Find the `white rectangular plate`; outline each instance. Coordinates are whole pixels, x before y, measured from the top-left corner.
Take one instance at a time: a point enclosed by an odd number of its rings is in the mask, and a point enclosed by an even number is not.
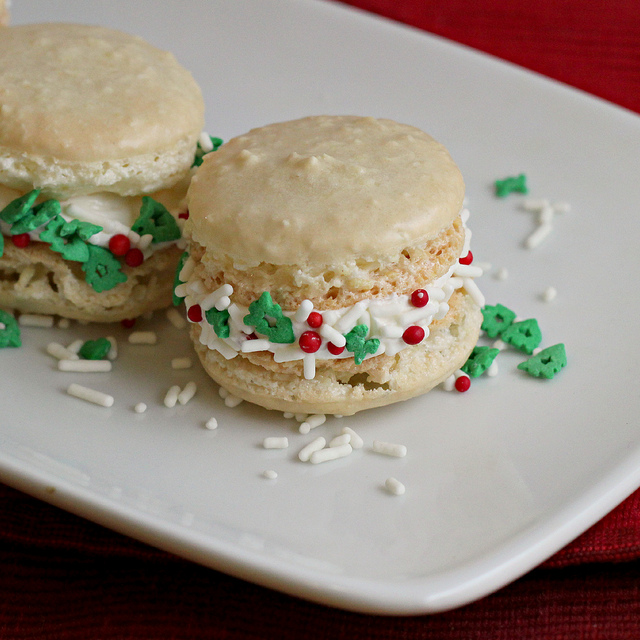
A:
[[[640,485],[640,400],[637,384],[640,253],[638,156],[640,119],[633,114],[448,42],[319,0],[184,1],[151,2],[69,0],[64,3],[15,3],[14,22],[58,20],[97,23],[136,33],[174,53],[203,86],[209,133],[227,139],[257,125],[318,113],[345,113],[388,117],[423,128],[447,145],[466,177],[476,258],[494,265],[480,282],[489,303],[502,302],[522,316],[538,318],[546,346],[564,341],[570,364],[552,381],[539,381],[515,369],[524,356],[511,351],[500,354],[498,377],[478,379],[466,395],[435,390],[422,398],[340,420],[332,418],[309,436],[298,435],[295,422],[246,404],[229,410],[201,370],[172,371],[170,358],[192,353],[187,338],[160,315],[140,326],[159,330],[158,347],[128,345],[122,328],[73,325],[69,330],[24,329],[24,347],[0,351],[0,478],[5,482],[107,526],[222,571],[305,598],[357,611],[398,614],[434,612],[465,604],[517,578],[585,530]],[[121,354],[111,374],[57,374],[44,345],[107,334],[119,337]],[[553,234],[535,251],[524,250],[521,241],[535,228],[535,216],[520,209],[523,196],[493,197],[493,180],[525,171],[533,196],[570,202],[573,210],[557,217]],[[365,438],[365,448],[342,460],[315,466],[297,461],[297,452],[315,433],[331,437],[347,423]],[[64,395],[69,382],[80,382],[115,395],[112,409],[99,408]],[[200,392],[190,404],[167,410],[161,403],[167,387],[196,379]],[[407,458],[391,459],[369,450],[374,438],[406,444]],[[262,439],[287,434],[291,447],[281,451],[264,451]],[[396,498],[383,489],[390,475],[405,483],[406,495]],[[541,293],[551,285],[559,292],[553,303],[542,302]],[[220,428],[210,432],[202,425],[215,414]],[[150,409],[139,416],[131,408],[142,400]],[[500,282],[492,274],[507,267],[510,278]],[[276,481],[262,478],[268,468],[278,472]]]

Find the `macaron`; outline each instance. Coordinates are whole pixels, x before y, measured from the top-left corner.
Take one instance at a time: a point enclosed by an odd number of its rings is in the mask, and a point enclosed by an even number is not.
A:
[[[191,74],[170,54],[126,33],[95,26],[56,23],[5,27],[0,38],[0,246],[0,305],[24,312],[51,314],[87,321],[118,321],[171,304],[173,274],[181,251],[181,215],[187,210],[184,201],[204,122],[204,105],[200,89]]]
[[[230,393],[266,408],[297,413],[349,414],[418,396],[442,382],[463,365],[478,340],[484,298],[473,280],[483,272],[471,263],[468,211],[463,206],[465,190],[462,175],[444,146],[419,129],[389,120],[350,116],[315,116],[257,128],[228,142],[206,158],[192,180],[187,197],[189,217],[184,229],[188,244],[177,278],[176,299],[184,299],[196,352],[209,375]]]

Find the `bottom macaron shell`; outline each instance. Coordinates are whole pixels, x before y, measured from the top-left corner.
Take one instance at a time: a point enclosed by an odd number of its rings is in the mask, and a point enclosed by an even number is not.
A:
[[[269,409],[295,413],[351,415],[359,411],[409,399],[426,392],[441,383],[464,364],[478,339],[482,316],[480,309],[467,294],[456,296],[456,301],[442,323],[433,329],[428,339],[418,345],[402,350],[392,358],[383,355],[372,358],[370,363],[379,358],[390,358],[388,381],[382,384],[370,382],[365,369],[350,360],[351,367],[322,366],[322,361],[318,361],[315,379],[307,380],[298,372],[280,372],[258,365],[242,354],[227,360],[216,351],[199,344],[200,326],[192,325],[192,337],[196,351],[205,369],[216,382],[235,396]],[[348,362],[332,360],[332,364]]]
[[[113,322],[136,317],[146,312],[171,305],[174,273],[181,252],[175,245],[155,252],[142,264],[134,268],[124,267],[123,272],[127,277],[126,281],[107,291],[97,292],[86,282],[79,263],[67,261],[43,243],[34,243],[25,248],[18,248],[6,242],[4,254],[0,260],[0,306],[15,309],[23,313],[53,314],[82,321],[101,322]]]

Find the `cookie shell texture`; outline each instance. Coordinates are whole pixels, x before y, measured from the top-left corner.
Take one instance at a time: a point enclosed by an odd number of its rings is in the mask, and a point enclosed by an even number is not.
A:
[[[444,146],[417,128],[387,120],[352,116],[314,116],[255,129],[226,143],[214,154],[208,155],[194,177],[188,192],[189,219],[185,231],[207,252],[228,257],[230,262],[244,270],[262,264],[295,265],[302,270],[355,260],[396,260],[405,247],[422,246],[452,224],[460,212],[464,196],[464,184],[461,174]]]
[[[124,195],[148,193],[171,186],[188,171],[204,121],[204,106],[200,90],[190,73],[180,65],[172,54],[159,50],[138,37],[102,27],[59,23],[15,26],[3,30],[0,45],[0,183],[18,189],[41,188],[49,195],[57,197],[73,194],[110,191]]]

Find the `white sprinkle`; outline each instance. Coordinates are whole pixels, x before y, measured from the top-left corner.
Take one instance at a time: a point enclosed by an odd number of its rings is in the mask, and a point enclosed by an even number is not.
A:
[[[175,287],[174,292],[177,297],[182,298],[186,297],[188,295],[188,291],[187,284],[183,282]]]
[[[204,153],[208,153],[212,151],[214,147],[210,137],[207,133],[203,131],[200,135],[198,140],[198,144]]]
[[[309,314],[313,311],[313,303],[309,300],[303,300],[300,305],[298,309],[295,313],[293,317],[294,321],[299,322],[305,322],[308,318]]]
[[[107,354],[107,358],[112,361],[117,359],[118,355],[118,344],[116,338],[112,336],[108,336],[107,339],[111,345],[109,350]]]
[[[289,444],[287,437],[266,437],[263,441],[263,449],[284,449],[288,448]]]
[[[218,391],[219,395],[222,399],[226,399],[228,397],[229,393],[227,389],[221,386],[220,386]]]
[[[354,430],[349,427],[343,427],[342,433],[350,435],[350,443],[353,449],[361,449],[364,444],[363,440]]]
[[[455,379],[456,381],[455,375],[450,375],[443,383],[443,389],[446,391],[452,391],[455,387]]]
[[[522,204],[523,209],[527,211],[536,212],[541,210],[544,208],[549,206],[549,200],[545,199],[526,198]]]
[[[492,266],[493,265],[489,262],[484,262],[479,261],[475,262],[476,266],[482,269],[483,273],[487,272],[487,271],[491,270]]]
[[[337,347],[342,347],[346,345],[346,338],[342,334],[332,327],[324,323],[319,330],[320,335],[331,342]]]
[[[399,481],[393,477],[389,477],[385,482],[385,488],[392,494],[398,496],[405,494],[405,486]]]
[[[309,433],[309,431],[323,424],[326,420],[326,415],[322,414],[315,414],[309,416],[300,424],[299,431],[300,433],[305,434]]]
[[[553,204],[553,208],[556,213],[567,213],[571,211],[571,207],[570,203],[562,201]]]
[[[552,230],[553,226],[549,223],[545,223],[540,225],[525,239],[524,244],[527,249],[533,249],[539,246]]]
[[[215,417],[211,417],[210,419],[205,422],[205,428],[209,430],[214,430],[218,428],[218,422],[216,418]]]
[[[187,283],[187,292],[193,295],[198,295],[198,296],[206,294],[205,286],[202,280],[192,280]]]
[[[192,367],[192,362],[191,358],[187,357],[178,357],[171,360],[171,367],[175,370],[179,370],[188,369]]]
[[[299,422],[304,422],[307,418],[309,414],[303,413],[295,413],[294,416],[295,420]]]
[[[487,370],[487,376],[489,377],[493,377],[497,376],[498,372],[498,363],[496,359],[495,358]]]
[[[274,470],[265,470],[263,473],[263,477],[266,479],[273,480],[277,479],[278,475],[276,471]]]
[[[80,339],[74,341],[67,346],[67,350],[72,353],[78,354],[80,350],[84,343],[84,341]]]
[[[381,326],[378,331],[381,337],[388,338],[401,338],[404,332],[404,326],[398,326],[390,325],[388,326]]]
[[[508,268],[502,267],[495,273],[495,278],[500,281],[504,281],[508,279],[509,274],[507,269]]]
[[[466,373],[460,369],[459,369],[454,372],[454,376],[456,380],[461,377],[466,376],[468,377]]]
[[[68,329],[70,326],[70,320],[67,318],[60,318],[58,321],[58,328],[63,329]]]
[[[177,398],[179,404],[184,405],[186,404],[193,398],[197,391],[197,384],[193,381],[191,381],[186,384],[184,388],[179,394]]]
[[[495,348],[501,351],[503,350],[508,346],[505,342],[500,339],[498,339],[492,344],[492,348]]]
[[[217,309],[216,303],[223,298],[230,299],[228,298],[233,292],[233,287],[228,284],[224,284],[205,297],[200,303],[201,308],[206,311],[215,306]],[[224,308],[229,306],[228,302]]]
[[[243,402],[243,399],[234,395],[230,393],[225,397],[224,401],[225,405],[226,406],[230,408],[235,408],[236,407]]]
[[[114,400],[113,396],[73,383],[67,389],[67,394],[72,396],[103,407],[110,407],[114,404]]]
[[[303,357],[303,366],[304,378],[307,380],[311,380],[315,378],[316,366],[315,367],[316,358],[313,353],[306,353]]]
[[[134,406],[134,412],[138,414],[144,413],[147,409],[147,405],[145,403],[142,402],[138,403]]]
[[[541,347],[537,347],[539,348],[535,348],[532,352],[532,355],[535,356],[539,354],[543,349]]]
[[[70,351],[62,345],[56,342],[52,342],[47,345],[46,350],[48,354],[60,360],[76,360],[79,358],[77,354]]]
[[[329,447],[334,447],[341,446],[345,444],[351,444],[351,437],[349,433],[345,433],[340,435],[333,438],[329,443]]]
[[[475,278],[483,275],[482,269],[474,265],[457,264],[454,268],[453,273],[456,275],[454,276]]]
[[[485,300],[484,296],[478,287],[473,279],[465,277],[463,280],[465,289],[472,298],[480,308],[485,307]]]
[[[270,345],[269,340],[265,339],[257,339],[253,340],[247,340],[242,343],[241,348],[242,353],[251,353],[255,352],[268,350]]]
[[[226,296],[222,296],[216,301],[215,306],[214,304],[216,310],[221,311],[228,309],[231,303],[230,297]]]
[[[145,234],[140,237],[140,239],[137,244],[137,248],[138,248],[143,251],[147,249],[151,244],[153,240],[153,235],[151,234]]]
[[[361,301],[352,306],[334,325],[336,330],[342,333],[346,333],[353,329],[363,310],[365,305],[364,301]]]
[[[544,302],[550,302],[555,299],[557,295],[557,291],[554,287],[550,286],[543,292],[542,297],[542,298]]]
[[[19,323],[21,326],[30,327],[49,328],[53,327],[54,323],[54,316],[35,314],[23,314],[19,316]]]
[[[351,444],[345,444],[340,447],[326,448],[313,452],[310,457],[310,461],[312,464],[316,464],[345,457],[351,454],[353,450]]]
[[[102,372],[109,372],[112,368],[112,363],[108,360],[93,360],[71,359],[63,359],[58,361],[58,370],[65,372],[97,373]]]
[[[165,395],[164,400],[164,405],[169,408],[173,408],[176,405],[180,391],[180,387],[177,385],[172,385],[168,390]]]
[[[373,443],[372,448],[375,452],[395,457],[405,457],[407,453],[407,449],[404,445],[374,440]]]
[[[157,342],[157,334],[153,331],[135,331],[130,333],[128,337],[128,341],[130,344],[147,345],[155,345]]]
[[[175,307],[171,307],[166,310],[166,317],[175,328],[180,330],[185,328],[187,324],[185,319]]]
[[[284,411],[283,416],[285,419],[289,419],[294,418],[294,415],[296,414],[289,412],[285,412]]]
[[[230,315],[232,322],[237,326],[240,331],[247,334],[251,334],[254,328],[247,325],[243,321],[245,314],[238,306],[236,303],[230,305],[227,309]]]
[[[181,283],[187,283],[194,271],[196,263],[190,255],[189,257],[185,262],[182,268],[178,277]]]
[[[552,223],[554,216],[554,209],[550,206],[546,206],[541,209],[538,214],[538,223],[541,224]]]
[[[319,436],[304,447],[300,451],[298,455],[299,460],[303,462],[307,462],[310,458],[313,453],[320,450],[324,448],[326,444],[325,437]]]

